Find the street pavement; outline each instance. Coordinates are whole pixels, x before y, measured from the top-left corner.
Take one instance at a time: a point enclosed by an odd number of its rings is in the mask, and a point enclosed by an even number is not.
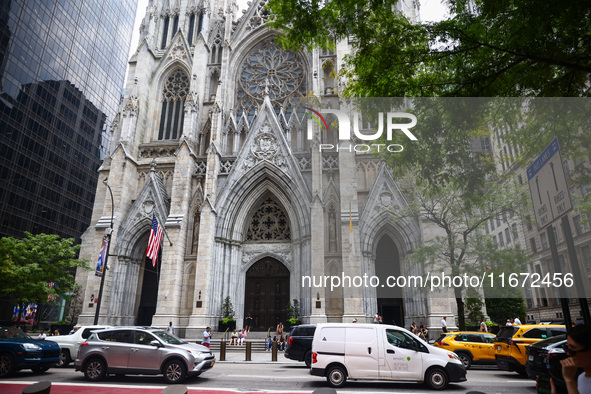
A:
[[[303,363],[287,359],[282,352],[278,352],[276,362],[271,361],[272,356],[271,352],[252,352],[252,361],[245,361],[245,349],[233,349],[226,353],[226,361],[219,361],[219,351],[215,352],[217,362],[215,366],[197,378],[191,378],[184,382],[188,389],[188,394],[246,394],[274,393],[281,394],[309,394],[318,389],[327,387],[326,379],[309,375],[309,371]],[[14,377],[0,381],[0,394],[21,394],[24,387],[39,381],[52,381],[51,394],[134,394],[138,393],[159,394],[167,387],[161,376],[138,376],[128,375],[124,377],[109,376],[101,383],[90,383],[85,381],[82,373],[74,371],[72,366],[66,368],[53,368],[41,375],[36,375],[27,370],[17,373]],[[468,371],[468,382],[452,384],[444,392],[455,394],[471,392],[491,394],[502,393],[514,393],[536,394],[535,382],[520,377],[515,373],[509,373],[497,370],[495,366],[475,366]],[[412,393],[433,393],[422,384],[412,383],[366,381],[349,381],[344,388],[336,390],[338,394],[353,394],[360,393],[383,394],[395,392],[399,394]]]

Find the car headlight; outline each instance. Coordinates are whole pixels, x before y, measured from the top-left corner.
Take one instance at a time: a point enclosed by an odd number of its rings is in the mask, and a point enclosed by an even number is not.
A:
[[[37,351],[41,350],[41,347],[35,344],[31,343],[23,343],[20,345],[23,349],[28,350],[32,350]]]
[[[459,357],[455,353],[451,352],[447,354],[450,359],[456,359],[454,360],[460,361]]]

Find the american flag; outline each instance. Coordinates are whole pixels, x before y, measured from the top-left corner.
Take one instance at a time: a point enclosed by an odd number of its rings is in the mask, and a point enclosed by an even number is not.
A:
[[[157,266],[156,265],[158,254],[159,249],[163,233],[162,229],[158,222],[154,213],[153,212],[153,216],[149,238],[148,247],[146,252],[146,256],[151,259],[153,263],[153,267]]]

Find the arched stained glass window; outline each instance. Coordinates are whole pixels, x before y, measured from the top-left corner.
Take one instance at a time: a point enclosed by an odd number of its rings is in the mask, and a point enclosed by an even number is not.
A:
[[[267,89],[271,101],[276,109],[282,106],[286,112],[290,112],[299,102],[299,98],[306,95],[306,79],[303,65],[298,54],[284,50],[272,41],[269,41],[252,50],[241,65],[239,70],[236,101],[237,112],[239,117],[245,114],[251,121],[256,110],[263,101]]]
[[[184,117],[184,105],[190,86],[190,82],[186,73],[180,69],[176,69],[170,75],[164,84],[162,102],[162,108],[160,116],[160,122],[158,140],[178,139],[182,133],[182,128]]]
[[[246,241],[290,241],[291,235],[289,223],[289,219],[282,208],[276,200],[274,196],[268,196],[261,204],[253,216],[246,235]]]

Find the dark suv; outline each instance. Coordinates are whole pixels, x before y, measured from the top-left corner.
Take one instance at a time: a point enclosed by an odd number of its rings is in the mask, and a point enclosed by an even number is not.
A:
[[[284,353],[287,358],[299,361],[304,361],[307,367],[310,367],[312,362],[312,342],[317,325],[311,324],[309,325],[300,325],[293,328],[291,332],[287,347]]]

